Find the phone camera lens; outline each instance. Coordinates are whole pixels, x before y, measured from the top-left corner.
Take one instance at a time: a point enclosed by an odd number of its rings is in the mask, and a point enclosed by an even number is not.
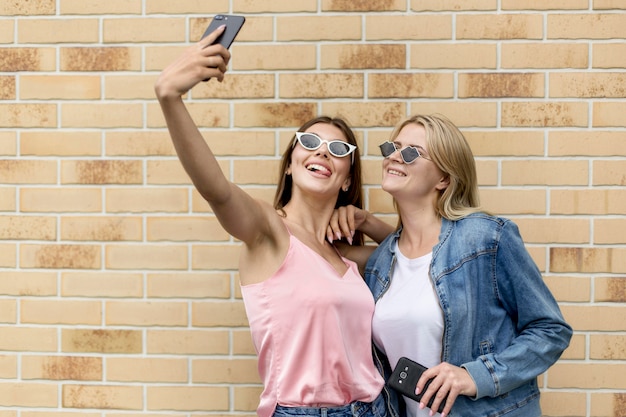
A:
[[[223,20],[224,18],[225,17],[221,15],[217,15],[216,17],[215,15],[215,20]]]
[[[403,379],[405,379],[407,377],[407,373],[403,371],[400,373],[400,377]]]

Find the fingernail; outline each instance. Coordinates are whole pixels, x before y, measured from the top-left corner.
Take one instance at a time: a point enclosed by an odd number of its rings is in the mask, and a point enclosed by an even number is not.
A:
[[[352,230],[349,232],[351,233],[351,237],[354,237],[355,233],[355,232],[356,231]]]
[[[341,240],[341,234],[340,232],[336,232],[336,238],[337,240]]]
[[[430,417],[434,416],[434,412],[432,409],[429,413],[429,415]]]
[[[347,237],[347,240],[350,245],[352,245],[353,241],[352,237],[348,236],[350,237]]]
[[[420,388],[418,387],[416,387],[415,394],[418,395],[419,395],[420,391]]]

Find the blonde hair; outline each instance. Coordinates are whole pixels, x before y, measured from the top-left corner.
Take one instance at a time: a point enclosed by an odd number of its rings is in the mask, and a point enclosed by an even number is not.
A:
[[[431,115],[415,115],[399,124],[392,133],[390,141],[394,141],[404,127],[410,124],[417,124],[424,127],[426,134],[426,144],[429,156],[432,161],[449,179],[449,186],[440,193],[435,203],[435,209],[438,215],[449,220],[458,220],[472,213],[484,211],[480,205],[476,167],[474,157],[470,147],[460,130],[445,116],[437,114]]]

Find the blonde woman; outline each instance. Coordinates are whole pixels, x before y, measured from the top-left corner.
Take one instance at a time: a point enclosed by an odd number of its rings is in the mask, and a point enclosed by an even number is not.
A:
[[[517,227],[512,221],[488,214],[480,208],[475,162],[469,146],[459,129],[448,119],[439,115],[418,115],[401,122],[388,141],[380,145],[383,161],[382,188],[393,196],[399,217],[399,227],[382,242],[368,260],[365,270],[365,278],[377,302],[373,322],[373,339],[381,372],[387,379],[400,357],[407,357],[429,368],[418,381],[415,392],[424,394],[419,403],[406,397],[399,404],[410,417],[432,416],[445,401],[441,416],[476,417],[498,416],[511,417],[541,417],[537,378],[557,360],[569,343],[573,330],[564,320],[557,304],[525,247]],[[333,219],[334,227],[346,231],[359,229],[367,234],[380,232],[384,227],[370,215],[357,208],[349,208]],[[370,248],[344,247],[346,256],[362,257]],[[432,378],[432,382],[425,391],[426,382]],[[432,410],[426,407],[432,397]]]

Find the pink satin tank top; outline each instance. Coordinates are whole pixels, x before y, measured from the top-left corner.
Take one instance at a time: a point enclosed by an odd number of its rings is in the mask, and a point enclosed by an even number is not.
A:
[[[374,365],[371,350],[371,325],[375,305],[373,297],[359,273],[355,263],[344,258],[348,271],[342,276],[320,255],[291,235],[288,253],[279,270],[271,277],[260,283],[242,286],[242,293],[254,344],[258,354],[258,368],[264,387],[257,412],[259,417],[271,417],[277,404],[284,406],[308,406],[312,407],[345,405],[355,401],[371,402],[381,393],[384,382]]]

